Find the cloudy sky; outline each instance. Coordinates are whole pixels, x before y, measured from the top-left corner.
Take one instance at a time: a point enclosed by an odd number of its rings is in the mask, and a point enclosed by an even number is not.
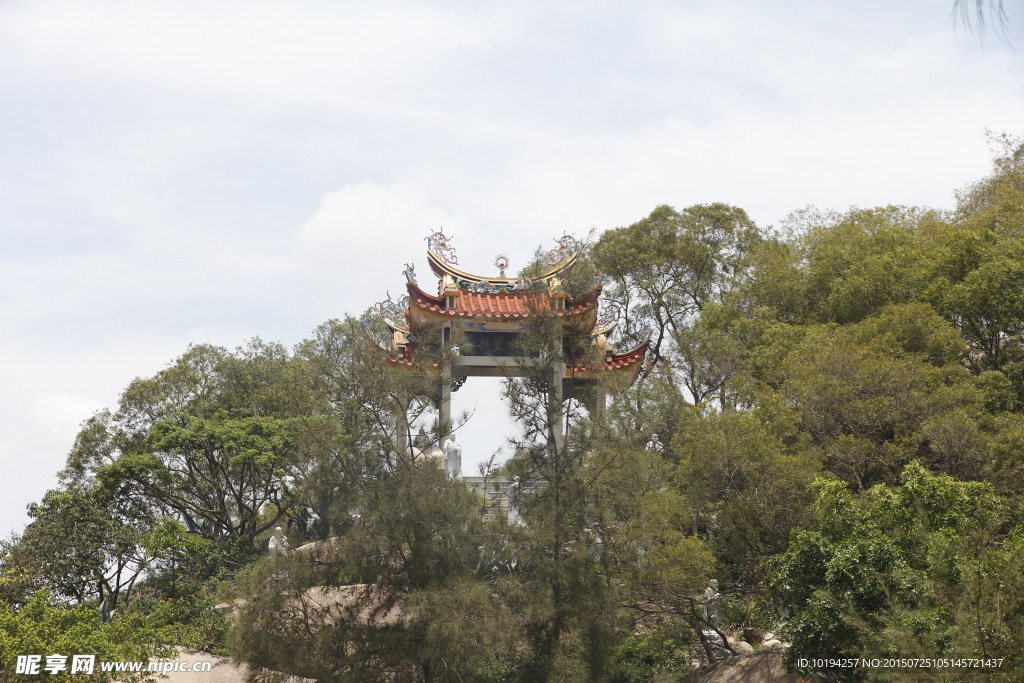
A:
[[[464,269],[486,273],[501,250],[520,268],[538,246],[551,247],[555,236],[631,224],[662,203],[678,207],[720,201],[744,207],[761,226],[777,225],[789,212],[811,204],[836,209],[894,203],[950,207],[954,190],[989,170],[986,129],[1024,134],[1024,13],[1010,5],[1008,41],[990,34],[983,40],[953,22],[951,0],[718,2],[318,2],[89,0],[0,0],[0,459],[0,536],[23,526],[25,506],[52,485],[82,420],[115,401],[129,380],[157,372],[192,343],[213,342],[233,348],[254,335],[295,345],[326,319],[356,312],[402,288],[402,263],[413,260],[425,274],[424,236],[441,226],[452,236]],[[472,379],[455,397],[478,415],[463,434],[465,470],[502,444],[495,384]]]

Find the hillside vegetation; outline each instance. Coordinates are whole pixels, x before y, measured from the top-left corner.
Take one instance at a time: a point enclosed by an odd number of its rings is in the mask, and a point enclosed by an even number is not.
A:
[[[563,423],[547,406],[543,377],[507,380],[504,387],[522,436],[501,470],[535,492],[523,499],[518,523],[485,515],[481,496],[400,448],[395,414],[430,420],[432,385],[428,371],[395,370],[352,318],[327,322],[293,350],[256,339],[235,350],[195,344],[157,375],[130,383],[116,407],[85,422],[55,489],[31,508],[32,523],[0,550],[0,668],[10,674],[18,654],[97,654],[100,659],[142,659],[178,644],[225,652],[256,666],[327,681],[674,681],[710,659],[744,651],[766,631],[791,644],[788,659],[835,657],[1002,658],[990,676],[1011,677],[1024,667],[1024,207],[1024,146],[1004,139],[991,175],[962,190],[952,213],[895,205],[837,213],[805,209],[772,230],[755,225],[741,208],[718,204],[658,208],[632,225],[604,231],[588,246],[566,287],[586,288],[603,273],[606,293],[625,313],[614,343],[621,349],[652,339],[646,365],[634,385],[619,390],[599,420],[570,400]],[[539,311],[524,342],[533,358],[552,353],[556,322]],[[713,577],[721,594],[721,626],[708,623],[703,595]],[[267,541],[280,525],[293,551],[268,557]],[[845,681],[879,673],[839,669],[819,672]],[[965,673],[921,668],[921,678]],[[232,602],[234,615],[212,609],[216,602]]]

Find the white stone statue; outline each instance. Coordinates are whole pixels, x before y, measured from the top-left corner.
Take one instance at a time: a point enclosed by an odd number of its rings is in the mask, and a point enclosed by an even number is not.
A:
[[[532,286],[532,281],[528,278],[520,276],[513,285],[512,290],[515,291],[522,291],[527,290]]]
[[[522,499],[521,481],[519,476],[514,476],[509,484],[507,489],[508,501],[508,521],[511,523],[516,523],[520,520],[519,509]]]
[[[664,447],[662,443],[659,438],[658,434],[654,433],[651,437],[650,441],[646,445],[645,450],[649,452],[662,453]]]
[[[445,442],[443,446],[445,470],[449,477],[461,477],[462,462],[461,458],[462,450],[462,446],[458,441],[456,435],[452,434]]]
[[[284,556],[289,548],[287,536],[284,535],[282,527],[278,526],[269,540],[268,545],[270,555],[275,557],[280,556]]]
[[[710,579],[709,584],[704,593],[703,599],[705,620],[715,629],[720,629],[721,625],[721,599],[722,595],[718,591],[718,583],[716,579]]]

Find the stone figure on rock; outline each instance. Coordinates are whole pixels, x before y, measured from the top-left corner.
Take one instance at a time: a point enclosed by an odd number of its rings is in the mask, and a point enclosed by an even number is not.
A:
[[[707,622],[715,629],[720,629],[721,625],[721,600],[722,596],[718,589],[718,583],[716,579],[710,579],[709,584],[704,593],[703,599],[704,607],[704,615]]]
[[[454,478],[461,477],[462,465],[462,447],[454,433],[445,442],[443,446],[445,469],[447,475]]]
[[[645,450],[649,452],[662,453],[664,447],[657,433],[653,433],[650,440],[646,445]]]
[[[274,534],[270,538],[268,544],[268,548],[271,556],[275,557],[284,556],[289,549],[287,536],[283,534],[283,528],[279,526],[275,528]]]

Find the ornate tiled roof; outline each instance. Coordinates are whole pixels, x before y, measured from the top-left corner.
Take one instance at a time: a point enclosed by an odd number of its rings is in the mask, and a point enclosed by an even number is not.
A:
[[[650,340],[645,340],[642,344],[627,353],[621,354],[610,354],[606,357],[605,362],[604,369],[621,369],[638,365],[642,362],[650,345]]]
[[[646,340],[635,348],[625,353],[619,354],[608,352],[605,356],[601,368],[603,370],[611,370],[638,369],[643,360],[650,345],[650,340]],[[587,373],[587,368],[581,364],[574,366],[567,366],[567,372],[583,373]]]
[[[481,315],[491,317],[524,317],[529,314],[531,304],[526,295],[508,294],[481,294],[465,292],[458,297],[458,310],[461,315]],[[540,299],[533,297],[532,305],[534,309],[541,308],[549,308],[549,302],[545,299]]]
[[[522,319],[543,310],[551,310],[550,297],[545,293],[528,292],[516,293],[480,293],[464,291],[458,293],[455,307],[448,308],[441,297],[428,294],[419,288],[415,283],[409,282],[407,286],[410,309],[415,306],[439,315],[456,318],[482,318],[490,320],[501,320]],[[597,287],[585,296],[570,300],[564,310],[554,311],[562,316],[574,316],[585,312],[594,306],[601,289]]]
[[[522,333],[526,319],[539,313],[556,316],[564,334],[572,337],[587,336],[603,356],[599,367],[568,364],[566,377],[583,377],[602,370],[614,370],[631,374],[635,378],[644,360],[649,341],[624,354],[616,354],[607,349],[607,334],[615,327],[622,311],[614,305],[599,306],[603,277],[594,275],[587,291],[575,297],[567,291],[564,277],[570,272],[582,245],[568,234],[556,240],[556,247],[539,258],[546,270],[534,277],[505,278],[508,258],[501,254],[494,260],[501,273],[499,277],[482,277],[457,269],[458,259],[449,237],[438,231],[427,237],[428,264],[439,279],[436,294],[425,292],[417,283],[414,265],[407,263],[403,271],[408,295],[396,300],[388,299],[375,305],[376,312],[363,320],[364,327],[381,349],[391,347],[391,362],[407,366],[438,365],[436,361],[414,358],[414,350],[424,343],[436,346],[453,330],[464,329],[469,333],[504,336],[486,338],[485,350],[512,354],[514,335]]]

